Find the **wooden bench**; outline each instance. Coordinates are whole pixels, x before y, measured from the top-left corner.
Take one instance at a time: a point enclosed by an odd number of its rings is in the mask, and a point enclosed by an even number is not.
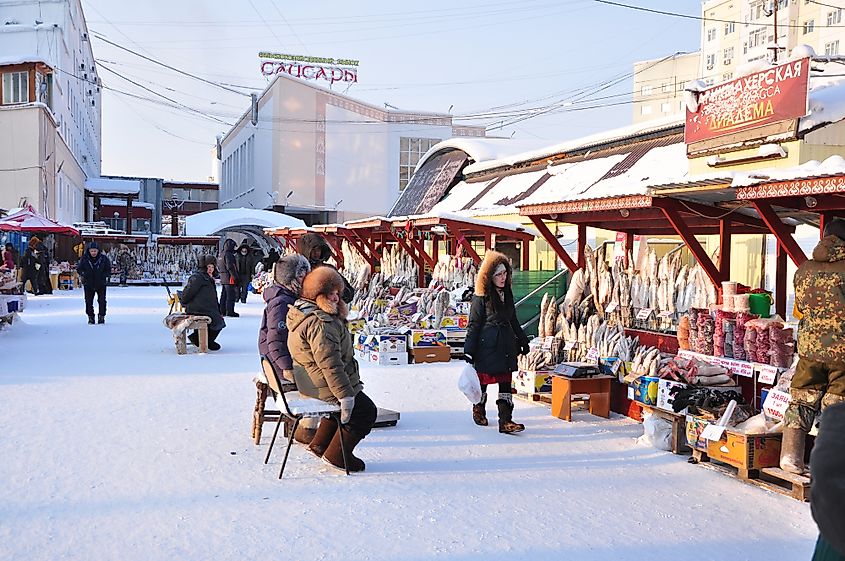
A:
[[[687,443],[686,434],[686,415],[653,407],[636,401],[633,403],[641,408],[643,412],[648,412],[663,420],[670,422],[672,426],[671,445],[672,447],[671,452],[678,455],[689,453],[691,450]]]
[[[212,320],[209,316],[192,315],[181,313],[172,313],[164,318],[164,325],[171,330],[176,348],[177,354],[182,355],[187,354],[187,348],[186,333],[190,330],[198,330],[199,353],[208,353],[208,326]]]

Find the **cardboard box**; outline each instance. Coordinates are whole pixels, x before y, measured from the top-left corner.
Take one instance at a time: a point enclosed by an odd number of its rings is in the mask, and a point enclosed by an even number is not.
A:
[[[446,329],[466,329],[468,324],[468,315],[462,315],[445,316],[441,319],[441,323],[440,327]]]
[[[447,334],[445,330],[411,330],[411,345],[413,348],[428,347],[448,347]]]
[[[407,336],[403,335],[389,334],[391,335],[373,335],[374,341],[374,349],[383,353],[398,353],[396,352],[407,353],[408,348],[407,343]]]
[[[695,449],[706,453],[711,459],[722,462],[740,469],[759,469],[779,466],[782,434],[774,433],[740,433],[727,428],[719,441],[710,441],[701,437],[701,433],[710,423],[706,420],[688,415],[686,424],[687,440],[690,446]]]
[[[512,377],[512,384],[517,393],[529,394],[551,392],[551,371],[526,371],[520,370]]]
[[[414,363],[424,363],[447,362],[451,361],[451,349],[447,346],[434,346],[432,347],[421,347],[412,349]]]
[[[685,388],[688,386],[683,383],[666,379],[660,379],[658,382],[658,389],[656,407],[667,411],[674,412],[672,405],[674,401],[674,396],[671,395],[670,390],[673,388]],[[688,408],[686,408],[678,412],[685,414]]]
[[[369,352],[369,361],[381,365],[408,365],[408,353],[403,351],[404,352]]]
[[[657,399],[659,377],[643,376],[637,379],[630,384],[634,391],[634,400],[649,406],[655,406]]]

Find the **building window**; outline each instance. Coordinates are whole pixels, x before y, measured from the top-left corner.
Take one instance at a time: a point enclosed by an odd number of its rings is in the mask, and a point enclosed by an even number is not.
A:
[[[666,113],[670,113],[671,111],[671,105],[669,102],[665,102],[661,104],[661,112],[665,114]]]
[[[761,28],[753,31],[749,33],[748,48],[753,48],[763,44],[766,39],[766,28]]]
[[[661,87],[662,93],[671,93],[672,89],[672,84],[670,83],[663,83]]]
[[[708,54],[706,57],[706,67],[708,70],[712,70],[714,68],[715,64],[715,60],[716,56],[715,53],[711,53],[713,54]]]
[[[641,114],[642,116],[649,115],[652,113],[652,107],[649,105],[645,105],[641,107]]]
[[[684,91],[686,86],[687,82],[683,81],[679,81],[677,84],[677,91],[682,92],[680,91]]]
[[[735,22],[732,21],[730,22],[725,23],[724,32],[725,35],[729,35],[735,31]]]
[[[836,41],[830,42],[825,44],[825,55],[830,56],[839,54],[839,40],[834,40]]]
[[[20,104],[29,102],[29,73],[25,71],[21,72],[12,72],[3,74],[2,93],[3,104]]]
[[[828,12],[827,17],[827,26],[835,25],[841,23],[842,17],[842,9],[838,9],[833,11]]]
[[[730,65],[734,56],[734,47],[730,47],[723,50],[723,65]]]
[[[643,96],[647,96],[652,95],[653,91],[653,87],[651,86],[642,86],[641,89],[641,95]]]
[[[722,76],[722,81],[725,82],[731,80],[733,75],[732,73],[724,73]]]
[[[803,25],[803,34],[808,34],[813,32],[814,30],[814,20],[810,19],[812,20],[805,21]]]
[[[413,138],[401,137],[400,142],[399,165],[399,191],[404,190],[410,180],[416,166],[422,156],[433,146],[442,140],[434,138]]]
[[[709,28],[707,31],[707,41],[713,41],[716,37],[717,32],[715,28]]]

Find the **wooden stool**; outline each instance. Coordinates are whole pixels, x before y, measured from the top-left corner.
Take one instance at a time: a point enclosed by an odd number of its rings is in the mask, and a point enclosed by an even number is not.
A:
[[[199,353],[208,353],[208,325],[212,322],[211,318],[207,316],[193,315],[176,313],[167,315],[164,319],[164,325],[172,331],[176,348],[177,354],[182,355],[187,354],[187,349],[186,332],[189,330],[198,330]]]
[[[673,454],[683,454],[690,451],[690,447],[687,445],[686,432],[686,415],[649,406],[635,401],[634,403],[640,407],[643,412],[648,412],[671,423],[672,427],[671,445]]]
[[[259,444],[262,432],[263,423],[268,422],[277,422],[280,412],[277,410],[266,409],[266,401],[270,390],[268,384],[256,379],[256,386],[257,394],[256,401],[253,413],[252,436],[255,444]]]
[[[586,378],[574,378],[558,375],[552,375],[552,396],[551,411],[553,416],[571,422],[571,400],[573,394],[589,394],[589,413],[609,419],[610,411],[610,394],[611,380],[616,377],[605,375]]]

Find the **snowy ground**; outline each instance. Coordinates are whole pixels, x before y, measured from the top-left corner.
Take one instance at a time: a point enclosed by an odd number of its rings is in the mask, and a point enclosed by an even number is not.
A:
[[[641,426],[619,416],[607,421],[577,410],[573,424],[551,418],[548,408],[517,401],[516,419],[528,425],[524,434],[510,436],[473,425],[465,398],[455,389],[460,364],[362,368],[367,391],[379,405],[402,412],[398,427],[377,430],[358,447],[368,471],[347,477],[295,447],[283,481],[277,480],[281,451],[262,464],[272,427],[267,424],[260,447],[251,442],[250,429],[255,393],[252,377],[257,367],[256,335],[263,305],[255,294],[219,337],[223,349],[216,354],[176,356],[169,332],[160,323],[166,311],[164,288],[110,288],[107,325],[86,326],[81,291],[31,298],[20,322],[0,333],[3,362],[0,381],[0,560],[236,560],[270,558],[361,560],[556,560],[693,560],[810,559],[817,531],[806,505],[686,463],[686,459],[636,445]]]

